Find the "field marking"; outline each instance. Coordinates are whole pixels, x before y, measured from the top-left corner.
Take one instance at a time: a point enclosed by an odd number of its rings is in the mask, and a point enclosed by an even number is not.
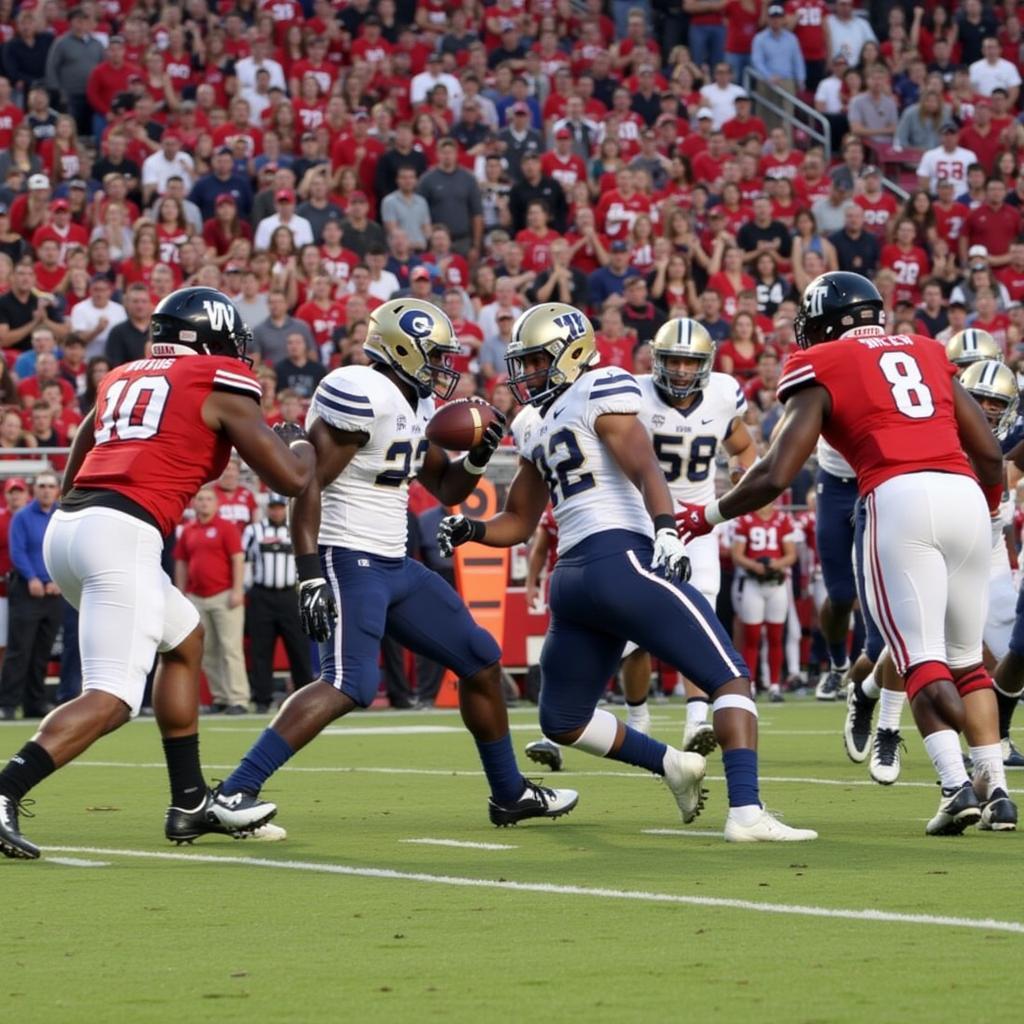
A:
[[[969,918],[866,909],[861,910],[794,904],[766,903],[738,899],[568,885],[473,878],[334,864],[234,856],[222,856],[109,848],[60,846],[50,848],[56,852],[254,867],[328,874],[392,881],[407,881],[455,887],[501,890],[559,896],[571,896],[740,910],[759,913],[884,923],[891,923],[1004,932],[1024,935],[1024,922]]]
[[[321,774],[371,774],[483,778],[482,770],[430,769],[395,767],[345,766],[320,767],[287,765],[280,770],[286,772]],[[882,786],[869,779],[828,779],[817,777],[761,776],[760,783],[778,784],[820,785],[838,787],[871,788],[881,790],[896,788],[921,788],[935,791],[935,782],[901,781],[894,787]],[[650,780],[657,777],[638,768],[626,771],[595,770],[591,771],[527,772],[531,775],[544,775],[547,780],[590,778],[616,778]],[[125,769],[166,769],[164,762],[138,763],[75,760],[68,766]],[[233,771],[238,764],[205,764],[205,768],[211,771]],[[705,781],[726,782],[725,777],[708,774]],[[1008,793],[1024,792],[1020,787],[1009,788]]]
[[[100,861],[90,860],[68,857],[46,857],[47,862],[66,866],[87,868],[112,866],[109,861]]]
[[[724,833],[720,831],[698,830],[668,829],[643,829],[640,834],[661,836],[701,837],[722,838]]]
[[[519,848],[515,845],[496,843],[462,841],[447,839],[423,838],[400,839],[399,843],[422,845],[426,845],[494,851],[513,850]]]

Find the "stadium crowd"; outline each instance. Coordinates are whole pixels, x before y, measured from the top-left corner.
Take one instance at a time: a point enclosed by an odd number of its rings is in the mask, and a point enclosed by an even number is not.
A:
[[[512,418],[517,409],[504,380],[503,352],[516,317],[534,302],[562,301],[584,308],[596,321],[601,361],[643,374],[651,369],[650,342],[667,318],[694,316],[717,341],[715,369],[736,376],[748,399],[747,425],[762,446],[781,413],[774,391],[793,339],[797,299],[808,280],[829,269],[854,270],[872,278],[885,299],[888,329],[946,338],[969,325],[992,333],[1014,370],[1024,362],[1024,132],[1019,98],[1024,39],[1016,1],[861,5],[845,0],[683,0],[673,5],[626,0],[498,0],[494,3],[397,0],[212,0],[62,3],[0,0],[0,429],[0,449],[66,446],[107,370],[146,353],[148,321],[155,304],[180,285],[205,284],[228,293],[252,328],[267,421],[300,421],[319,380],[331,367],[367,361],[361,349],[370,310],[398,294],[430,299],[448,312],[461,342],[459,396],[480,393]],[[783,89],[817,109],[829,123],[828,148],[758,106],[743,85],[748,66],[761,90]]]

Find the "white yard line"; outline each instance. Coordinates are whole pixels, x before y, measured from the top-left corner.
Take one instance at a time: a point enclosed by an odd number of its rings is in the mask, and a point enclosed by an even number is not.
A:
[[[496,843],[461,841],[449,839],[425,838],[411,838],[398,841],[405,844],[438,846],[492,851],[513,850],[519,848],[515,845]]]
[[[909,913],[871,909],[847,909],[808,905],[771,903],[737,899],[594,887],[473,878],[336,864],[230,856],[132,850],[128,849],[60,846],[48,848],[58,853],[64,853],[239,866],[367,878],[388,881],[404,881],[453,887],[502,890],[512,892],[633,902],[695,906],[770,914],[880,923],[890,923],[947,928],[962,928],[1024,935],[1024,922]]]
[[[720,831],[700,830],[668,829],[643,829],[640,834],[660,836],[699,837],[722,838],[724,834]]]
[[[50,863],[74,867],[90,868],[111,866],[110,861],[100,861],[90,860],[68,857],[47,857],[46,861]]]

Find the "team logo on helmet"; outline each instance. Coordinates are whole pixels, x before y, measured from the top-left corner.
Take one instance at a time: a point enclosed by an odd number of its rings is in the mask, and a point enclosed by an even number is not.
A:
[[[434,328],[435,322],[431,316],[424,310],[412,308],[401,315],[398,324],[400,328],[410,336],[418,340],[422,339],[430,335]]]
[[[203,307],[207,314],[212,331],[218,332],[226,329],[230,331],[234,329],[235,321],[235,306],[222,302],[204,300]]]
[[[553,323],[558,326],[564,328],[567,332],[567,341],[573,341],[583,336],[587,332],[588,324],[582,313],[575,310],[571,310],[553,319]]]

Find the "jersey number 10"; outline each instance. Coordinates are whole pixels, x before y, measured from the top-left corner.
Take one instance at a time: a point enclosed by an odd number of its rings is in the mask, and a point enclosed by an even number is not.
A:
[[[163,376],[146,376],[129,380],[123,378],[114,382],[107,388],[102,406],[98,411],[95,438],[96,445],[116,440],[122,441],[148,439],[156,434],[159,430],[170,389],[169,381]]]

